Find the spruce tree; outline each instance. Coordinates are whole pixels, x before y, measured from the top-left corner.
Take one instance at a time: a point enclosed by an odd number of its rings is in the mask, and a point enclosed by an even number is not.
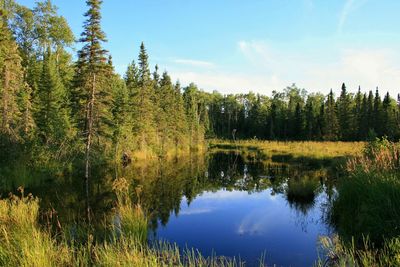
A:
[[[40,81],[39,79],[37,103],[35,103],[38,109],[36,113],[35,119],[40,135],[43,139],[44,143],[58,143],[67,137],[67,133],[70,127],[69,118],[69,114],[66,103],[67,102],[65,89],[57,69],[55,55],[52,55],[50,48],[48,48],[42,64],[43,68]]]
[[[382,136],[383,134],[382,123],[383,125],[382,118],[382,106],[381,97],[380,97],[378,88],[377,86],[374,99],[373,112],[373,127],[375,131],[378,136]]]
[[[156,136],[155,117],[155,113],[156,107],[154,101],[154,94],[153,81],[151,80],[147,53],[144,45],[142,41],[140,48],[139,59],[139,66],[138,71],[139,75],[138,86],[134,89],[133,105],[134,129],[133,127],[134,134],[137,138],[139,149],[144,150],[147,146],[155,143]]]
[[[324,130],[325,135],[325,139],[330,140],[337,140],[338,138],[339,126],[338,122],[336,105],[332,89],[328,95],[325,107],[326,107],[325,117],[326,127],[325,132]]]
[[[81,35],[80,42],[84,45],[78,52],[78,62],[75,77],[75,87],[73,96],[75,116],[83,134],[85,145],[85,181],[86,189],[87,211],[88,220],[90,220],[89,191],[89,186],[90,168],[92,160],[92,145],[95,137],[97,141],[98,148],[103,147],[111,135],[109,127],[111,123],[112,114],[109,108],[110,100],[110,93],[106,81],[109,67],[107,64],[106,50],[102,48],[102,44],[107,41],[104,33],[101,29],[101,17],[100,8],[102,0],[86,0],[89,10],[83,15],[87,18],[84,24],[84,30]]]
[[[359,140],[360,139],[362,134],[361,130],[362,118],[362,105],[363,97],[361,91],[361,87],[359,86],[357,93],[355,97],[355,104],[353,108],[353,126],[354,126],[352,135],[355,140]]]
[[[350,140],[352,136],[352,131],[353,127],[352,123],[351,104],[351,100],[346,88],[345,83],[342,84],[341,93],[337,102],[338,108],[338,118],[340,130],[340,136],[342,140]]]

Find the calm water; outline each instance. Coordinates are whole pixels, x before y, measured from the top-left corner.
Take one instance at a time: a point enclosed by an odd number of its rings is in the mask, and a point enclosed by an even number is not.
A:
[[[161,240],[177,243],[180,247],[196,248],[205,256],[213,254],[235,257],[245,261],[248,266],[254,266],[263,254],[268,265],[287,266],[311,266],[318,257],[317,250],[318,236],[328,234],[332,231],[325,222],[328,204],[334,191],[334,187],[328,183],[327,174],[324,169],[312,169],[298,164],[292,165],[284,163],[285,157],[271,157],[276,161],[266,160],[256,151],[239,152],[233,151],[198,155],[170,162],[161,161],[143,166],[137,165],[122,169],[104,169],[93,176],[91,183],[91,204],[96,222],[112,217],[115,200],[111,187],[116,176],[128,178],[134,188],[141,188],[139,195],[133,189],[132,198],[136,201],[140,201],[150,217],[150,242]],[[3,195],[23,184],[26,192],[30,192],[41,199],[41,209],[45,212],[49,210],[57,211],[57,218],[64,227],[82,221],[85,208],[84,189],[82,179],[83,175],[75,175],[69,176],[60,175],[56,177],[21,181],[8,180],[8,184],[0,185]],[[39,174],[35,177],[44,176]]]
[[[216,153],[210,154],[203,174],[198,174],[197,180],[203,181],[204,187],[188,198],[183,190],[179,200],[179,206],[171,210],[169,219],[159,221],[152,234],[152,238],[175,242],[181,247],[197,248],[204,255],[216,254],[239,258],[247,262],[247,266],[257,265],[259,257],[264,254],[267,264],[277,264],[277,266],[312,266],[318,257],[317,250],[318,236],[332,233],[324,219],[330,191],[324,184],[325,176],[323,170],[305,170],[300,166],[292,166],[270,162],[264,163],[256,158],[246,159],[240,154],[232,153]]]

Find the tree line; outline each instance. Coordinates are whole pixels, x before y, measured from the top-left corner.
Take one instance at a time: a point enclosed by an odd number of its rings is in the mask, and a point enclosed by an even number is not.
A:
[[[374,92],[363,93],[360,86],[355,94],[349,93],[344,82],[337,98],[331,89],[329,94],[315,93],[307,94],[307,90],[298,88],[295,84],[287,87],[281,92],[273,91],[271,97],[253,93],[230,95],[223,96],[217,92],[208,95],[209,119],[210,123],[207,134],[220,138],[236,138],[247,139],[251,138],[281,140],[301,140],[360,141],[385,136],[390,139],[400,139],[400,96],[397,96],[397,101],[387,93],[381,98],[378,88]]]

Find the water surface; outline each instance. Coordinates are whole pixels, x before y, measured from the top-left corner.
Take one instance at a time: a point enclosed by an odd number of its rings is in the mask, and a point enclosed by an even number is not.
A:
[[[280,266],[312,266],[318,257],[317,250],[318,236],[328,234],[332,231],[325,222],[327,208],[334,191],[333,187],[324,168],[310,168],[306,163],[290,164],[286,162],[290,158],[277,155],[269,157],[255,151],[238,151],[210,152],[206,154],[194,154],[184,159],[177,159],[170,161],[162,160],[141,164],[134,164],[125,168],[102,168],[93,173],[90,183],[90,202],[93,213],[93,219],[95,230],[104,227],[104,221],[114,217],[115,195],[112,190],[112,183],[116,177],[125,177],[132,186],[132,199],[141,203],[148,215],[150,231],[149,238],[151,243],[162,240],[177,244],[182,248],[187,247],[197,249],[205,256],[215,254],[243,260],[250,266],[256,266],[259,258],[264,254],[265,264]],[[30,192],[41,199],[40,204],[43,215],[41,221],[47,224],[62,225],[63,229],[74,229],[77,224],[85,222],[85,195],[82,172],[71,175],[60,174],[55,177],[47,177],[39,173],[36,179],[28,179],[24,181],[9,179],[0,186],[4,196],[21,184],[25,187],[25,192]],[[47,215],[51,213],[52,222]],[[103,233],[99,230],[100,239]]]
[[[180,247],[197,248],[202,254],[207,256],[213,254],[239,258],[245,261],[247,266],[253,266],[258,264],[258,259],[264,254],[266,264],[277,264],[277,266],[312,266],[318,257],[317,250],[318,236],[330,234],[331,230],[325,222],[325,213],[331,190],[324,183],[326,178],[324,170],[314,170],[297,165],[289,165],[280,163],[266,162],[256,157],[249,160],[243,155],[234,152],[228,153],[210,153],[203,173],[197,174],[197,183],[204,184],[204,187],[188,198],[182,190],[179,207],[172,209],[167,220],[160,220],[153,230],[152,239],[176,242]]]

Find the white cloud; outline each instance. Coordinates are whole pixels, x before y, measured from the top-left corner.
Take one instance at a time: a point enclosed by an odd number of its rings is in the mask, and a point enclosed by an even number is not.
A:
[[[249,60],[250,60],[255,63],[261,63],[264,65],[273,63],[274,56],[271,50],[266,42],[260,41],[243,41],[243,40],[238,42],[238,47],[241,53]]]
[[[212,72],[208,71],[204,72],[194,71],[171,71],[171,75],[174,79],[178,79],[184,86],[192,82],[193,82],[201,88],[210,91],[216,90],[224,94],[235,93],[241,93],[251,91],[258,92],[269,95],[274,90],[280,89],[284,87],[285,83],[279,79],[279,77],[275,75],[256,75],[258,74],[250,75],[235,72],[215,71]]]
[[[397,93],[397,89],[400,84],[400,73],[399,56],[393,51],[389,49],[364,49],[360,50],[352,49],[343,50],[338,61],[327,65],[308,69],[307,73],[305,73],[305,81],[310,87],[317,88],[329,87],[336,88],[340,87],[340,82],[345,82],[348,88],[354,92],[359,84],[363,90],[374,90],[376,86],[380,87],[382,96],[388,90],[393,98]]]
[[[281,90],[294,82],[300,87],[305,88],[310,92],[317,92],[328,93],[331,88],[338,92],[342,82],[346,83],[349,91],[355,92],[360,84],[363,90],[374,90],[378,85],[381,90],[381,95],[389,91],[393,98],[397,95],[400,84],[400,54],[393,49],[385,48],[362,48],[352,47],[342,48],[337,43],[332,45],[332,40],[320,42],[320,50],[316,51],[312,49],[304,50],[299,49],[291,50],[281,45],[269,43],[265,41],[246,41],[242,40],[236,44],[240,56],[244,61],[239,70],[232,70],[228,68],[216,67],[212,69],[177,68],[171,70],[171,76],[175,79],[179,79],[184,86],[192,82],[196,83],[199,87],[208,91],[216,90],[224,94],[233,93],[245,93],[249,91],[270,95],[273,90]]]
[[[179,64],[192,66],[199,67],[205,67],[207,68],[216,66],[214,64],[214,63],[206,61],[197,60],[189,59],[177,59],[173,60],[174,63],[178,63]]]
[[[184,210],[179,213],[179,215],[192,215],[208,213],[212,212],[214,210],[211,208],[199,208],[195,209],[197,208],[192,209],[188,208],[187,210]]]
[[[346,0],[346,1],[342,9],[339,17],[338,28],[338,33],[341,34],[344,26],[345,26],[347,20],[349,15],[357,9],[359,8],[367,2],[367,0]]]
[[[267,209],[265,208],[261,208],[253,210],[244,217],[240,222],[236,231],[240,235],[263,235],[270,231],[274,231],[275,228],[279,226],[281,222],[276,218],[282,218],[282,209],[280,206],[281,203],[275,203],[271,202]]]

